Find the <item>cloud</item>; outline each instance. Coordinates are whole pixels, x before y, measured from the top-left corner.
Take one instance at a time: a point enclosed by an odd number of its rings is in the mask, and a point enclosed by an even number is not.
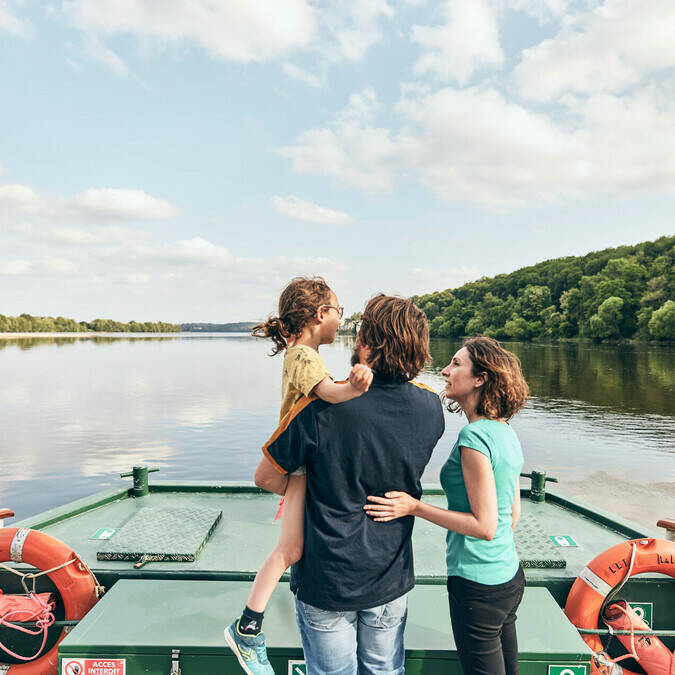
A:
[[[369,48],[382,38],[381,19],[393,17],[393,9],[386,0],[360,0],[356,3],[352,0],[335,0],[323,6],[320,12],[320,23],[324,34],[317,36],[317,46],[327,60],[331,62],[346,60],[355,62],[361,60]]]
[[[371,193],[392,191],[392,177],[388,165],[396,150],[388,129],[373,127],[371,122],[378,105],[377,97],[371,88],[357,94],[352,94],[346,107],[334,115],[326,126],[302,132],[297,138],[295,144],[281,148],[278,153],[292,160],[293,169],[297,172],[324,175]]]
[[[234,262],[234,258],[227,249],[212,243],[199,237],[188,240],[181,240],[155,248],[140,250],[141,255],[157,258],[176,263],[194,263],[216,267],[228,267]]]
[[[585,94],[621,93],[643,82],[649,74],[673,72],[675,61],[675,40],[672,35],[675,22],[675,4],[670,0],[608,0],[593,10],[570,16],[558,34],[523,52],[522,60],[515,71],[515,78],[524,97],[539,101],[553,101],[566,92]]]
[[[164,220],[176,217],[179,213],[178,209],[168,201],[153,196],[139,189],[95,188],[87,189],[72,198],[61,194],[40,194],[28,186],[20,184],[0,184],[0,226],[6,227],[17,222],[19,218],[31,217],[52,223],[77,221],[91,223],[135,221]]]
[[[348,224],[353,222],[353,218],[346,213],[329,209],[293,196],[286,198],[278,196],[272,196],[272,202],[277,213],[291,219],[312,223],[340,225]]]
[[[78,195],[73,201],[73,207],[79,210],[89,218],[97,220],[162,220],[174,218],[178,213],[177,208],[165,200],[154,197],[142,190],[105,188],[99,189],[90,188]]]
[[[315,88],[319,88],[325,86],[325,80],[307,71],[292,63],[285,63],[283,66],[283,70],[285,74],[294,79]]]
[[[125,274],[124,281],[131,284],[140,285],[145,284],[149,281],[150,277],[148,274],[144,273],[136,272]]]
[[[33,35],[33,28],[30,22],[21,20],[12,12],[10,8],[12,4],[11,0],[0,0],[0,32],[4,31],[19,37],[28,38]]]
[[[497,19],[495,10],[488,0],[447,0],[445,7],[445,24],[438,26],[414,26],[412,30],[412,39],[424,48],[424,53],[414,65],[414,72],[419,75],[430,73],[442,80],[465,85],[477,70],[484,67],[501,68],[504,62],[504,55],[499,42]]]
[[[72,261],[59,257],[43,257],[41,262],[44,268],[50,271],[56,272],[60,274],[69,274],[74,272],[77,270],[77,266]]]
[[[0,274],[10,276],[16,276],[28,274],[32,268],[32,261],[18,259],[13,261],[0,262]]]
[[[87,36],[82,47],[82,54],[83,58],[102,64],[118,76],[123,77],[127,77],[130,73],[128,67],[124,60],[108,47],[95,37],[91,36]]]
[[[523,11],[538,18],[542,22],[555,18],[563,17],[572,4],[574,0],[508,0],[508,8],[517,11]]]
[[[232,0],[221,2],[209,0],[168,0],[162,1],[126,0],[122,11],[117,0],[72,0],[64,4],[65,10],[74,25],[90,36],[130,35],[145,42],[150,42],[159,48],[170,46],[197,45],[215,58],[235,62],[262,62],[282,56],[309,44],[317,29],[316,12],[307,0]]]
[[[675,102],[668,92],[654,86],[636,90],[631,96],[596,95],[586,99],[570,97],[566,98],[567,117],[561,121],[508,100],[496,89],[447,87],[428,93],[422,88],[406,88],[394,111],[400,120],[398,128],[376,127],[374,94],[352,96],[347,107],[335,114],[325,126],[301,132],[294,145],[281,149],[281,154],[290,158],[296,171],[325,176],[368,192],[391,191],[397,181],[418,180],[443,200],[469,202],[502,209],[600,193],[623,194],[652,191],[675,193],[675,156],[672,152],[675,123]]]

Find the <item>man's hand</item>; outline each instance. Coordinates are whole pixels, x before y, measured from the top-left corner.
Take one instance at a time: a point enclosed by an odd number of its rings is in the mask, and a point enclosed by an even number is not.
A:
[[[353,367],[349,375],[349,383],[362,394],[368,390],[373,379],[373,373],[370,367],[363,364],[355,364]]]
[[[386,522],[409,515],[414,514],[420,501],[404,492],[393,491],[385,493],[385,498],[373,496],[367,496],[368,502],[375,502],[371,504],[366,504],[363,508],[369,516],[373,517],[376,522]]]

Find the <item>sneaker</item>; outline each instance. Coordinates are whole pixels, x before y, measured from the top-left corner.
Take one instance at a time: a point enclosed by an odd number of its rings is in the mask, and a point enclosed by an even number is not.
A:
[[[239,616],[233,623],[224,630],[224,636],[227,643],[236,656],[243,670],[249,675],[274,675],[274,671],[269,662],[266,651],[265,641],[265,637],[262,631],[257,635],[253,636],[241,633],[238,629]]]

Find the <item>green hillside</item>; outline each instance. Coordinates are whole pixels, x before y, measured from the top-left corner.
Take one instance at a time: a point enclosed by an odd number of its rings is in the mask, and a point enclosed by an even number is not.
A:
[[[459,287],[416,297],[417,303],[427,315],[432,337],[453,337],[481,334],[501,339],[529,340],[533,339],[585,337],[599,339],[631,338],[649,340],[675,340],[675,237],[663,237],[655,241],[607,249],[582,256],[553,259],[506,274],[481,279]]]

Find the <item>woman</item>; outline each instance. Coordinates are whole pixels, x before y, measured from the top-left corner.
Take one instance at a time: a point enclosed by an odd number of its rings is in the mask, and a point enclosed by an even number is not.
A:
[[[426,504],[403,492],[387,492],[385,498],[371,496],[364,509],[377,521],[385,522],[408,515],[418,516],[447,529],[447,583],[453,632],[464,675],[513,675],[518,673],[518,652],[515,626],[516,614],[524,590],[524,575],[515,550],[513,531],[520,514],[519,474],[523,465],[522,449],[515,432],[507,422],[525,405],[529,392],[517,357],[491,338],[476,337],[467,340],[442,372],[446,382],[444,397],[451,412],[463,412],[468,420],[441,471],[441,484],[447,496],[448,510]]]

